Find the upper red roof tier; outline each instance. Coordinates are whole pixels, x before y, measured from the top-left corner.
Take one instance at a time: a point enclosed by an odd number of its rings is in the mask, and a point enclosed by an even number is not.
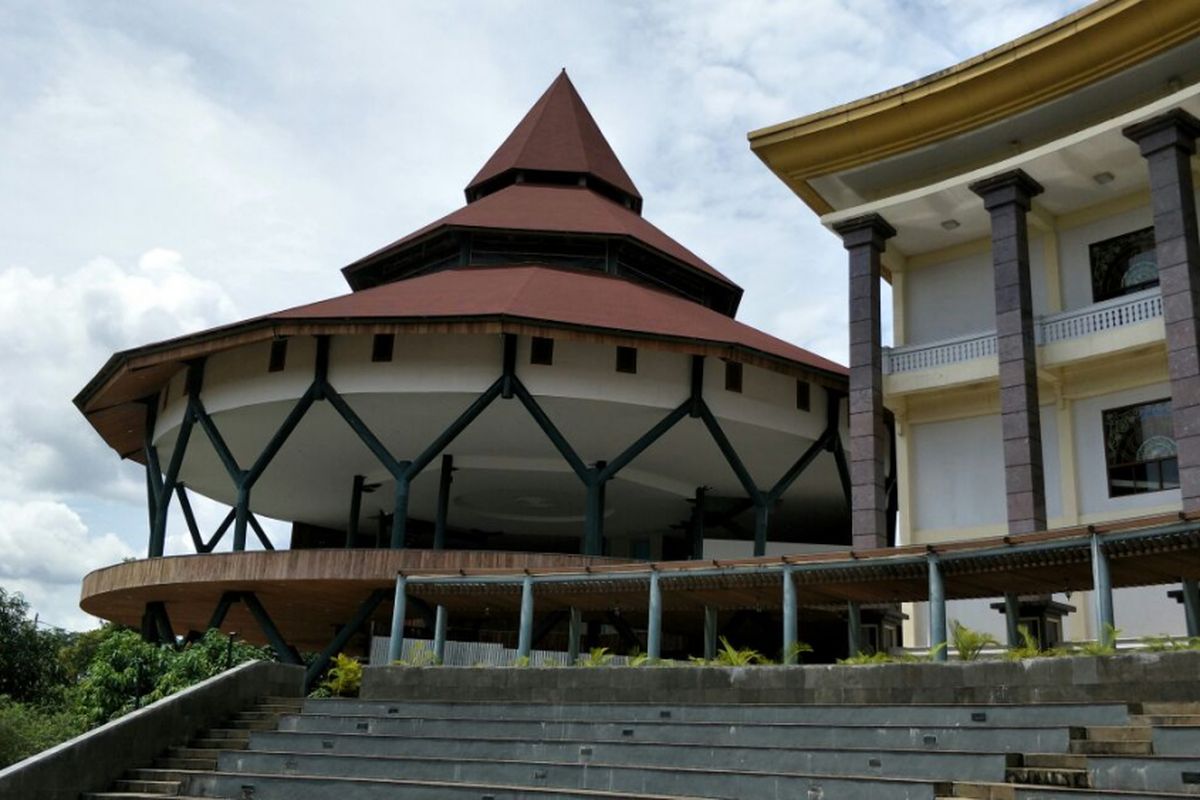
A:
[[[520,173],[558,173],[566,176],[597,179],[611,189],[634,211],[640,211],[642,198],[567,75],[564,69],[472,180],[465,191],[469,202],[517,180]]]

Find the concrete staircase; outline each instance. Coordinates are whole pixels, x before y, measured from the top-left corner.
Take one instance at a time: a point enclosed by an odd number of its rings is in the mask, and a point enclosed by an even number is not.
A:
[[[194,774],[217,770],[219,754],[224,751],[247,749],[252,731],[275,730],[282,715],[300,713],[304,701],[296,698],[265,698],[228,720],[225,727],[208,729],[182,747],[171,747],[148,768],[130,769],[125,776],[115,782],[110,791],[83,793],[82,800],[130,800],[140,798],[174,797],[180,800],[189,800],[183,785]]]
[[[172,796],[240,800],[394,799],[573,800],[608,798],[799,798],[803,800],[932,800],[955,797],[1013,800],[1048,798],[1195,797],[1185,779],[1191,763],[1200,776],[1200,757],[1155,755],[1154,734],[1165,725],[1200,736],[1189,706],[1126,707],[1122,704],[961,705],[733,705],[567,704],[337,700],[282,700],[267,698],[220,728],[207,731],[184,747],[172,748],[150,768],[131,770],[111,791],[85,795],[86,800]]]

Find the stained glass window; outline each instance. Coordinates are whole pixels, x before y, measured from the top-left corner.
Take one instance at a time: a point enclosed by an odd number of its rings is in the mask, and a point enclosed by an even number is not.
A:
[[[1090,259],[1092,275],[1093,301],[1097,302],[1132,293],[1158,285],[1158,274],[1155,249],[1154,229],[1151,227],[1118,236],[1090,245]]]
[[[1179,488],[1177,453],[1169,400],[1160,400],[1103,411],[1103,420],[1109,488],[1109,496],[1114,497]]]

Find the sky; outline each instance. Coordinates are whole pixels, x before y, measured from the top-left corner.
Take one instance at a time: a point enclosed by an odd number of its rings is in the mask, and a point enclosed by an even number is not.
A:
[[[835,236],[749,152],[746,132],[903,84],[1013,39],[1083,5],[1065,0],[676,0],[658,3],[495,0],[491,2],[171,2],[15,0],[0,8],[0,588],[22,593],[43,622],[75,630],[98,624],[78,608],[79,582],[92,569],[146,553],[147,520],[142,467],[118,460],[70,402],[114,351],[346,292],[339,268],[462,205],[464,186],[564,66],[645,199],[644,216],[746,289],[738,319],[843,363],[847,355],[845,254]],[[210,531],[225,512],[210,502],[196,509]],[[167,552],[188,552],[177,518]]]

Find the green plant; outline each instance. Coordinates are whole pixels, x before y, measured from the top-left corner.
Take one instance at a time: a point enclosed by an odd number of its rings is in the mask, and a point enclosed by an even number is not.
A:
[[[68,710],[58,710],[17,702],[0,694],[0,769],[81,733],[86,729],[86,722],[81,716]]]
[[[392,665],[415,667],[420,667],[439,666],[439,662],[434,652],[426,641],[420,640],[413,642],[407,657],[394,661]]]
[[[1075,649],[1077,654],[1089,656],[1104,656],[1116,654],[1116,642],[1121,630],[1110,624],[1106,624],[1097,640],[1081,644]]]
[[[322,684],[334,697],[350,697],[357,696],[361,687],[363,672],[363,667],[358,660],[343,653],[340,653],[333,658],[334,662]]]
[[[1007,660],[1015,661],[1038,657],[1043,654],[1040,644],[1030,631],[1027,625],[1018,625],[1018,634],[1021,640],[1021,644],[1007,649],[1002,656]]]
[[[519,656],[514,660],[513,666],[519,668],[526,668],[531,666],[531,660],[529,656]]]
[[[712,663],[717,665],[733,667],[770,664],[772,662],[758,651],[750,648],[743,648],[739,649],[732,646],[726,637],[721,636],[719,640],[721,645],[718,649],[716,656]]]
[[[630,654],[627,664],[630,667],[639,667],[644,666],[650,663],[649,654],[636,650]]]
[[[966,661],[973,661],[978,659],[984,649],[989,646],[998,646],[998,641],[990,634],[972,629],[955,619],[951,621],[951,635],[959,660]]]
[[[1177,651],[1200,650],[1200,637],[1173,637],[1166,635],[1148,635],[1140,638],[1139,642],[1147,652],[1168,652]]]
[[[589,653],[585,656],[581,656],[576,663],[577,666],[586,667],[590,668],[607,666],[611,663],[613,656],[606,647],[595,647],[590,649]]]
[[[879,651],[871,653],[860,652],[859,653],[837,661],[838,665],[864,665],[894,663],[896,659],[889,654],[883,651]]]
[[[783,659],[784,663],[794,663],[798,664],[803,662],[802,654],[813,652],[813,647],[806,642],[796,641],[789,647],[787,652],[783,654]]]

